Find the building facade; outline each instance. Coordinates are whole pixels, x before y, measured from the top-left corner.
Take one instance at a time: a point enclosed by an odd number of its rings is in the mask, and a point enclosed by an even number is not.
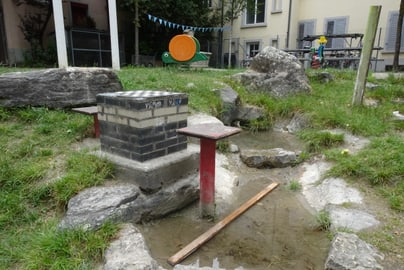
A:
[[[74,60],[87,61],[93,65],[102,65],[103,53],[110,54],[110,48],[108,32],[109,28],[108,23],[108,9],[107,0],[77,0],[73,1],[67,0],[63,0],[63,16],[66,33],[67,46],[69,50],[69,60],[74,62]],[[26,5],[17,5],[17,0],[0,0],[0,64],[12,66],[20,64],[24,62],[24,55],[30,48],[30,44],[25,38],[21,30],[21,18],[38,13],[38,9],[34,7]],[[51,17],[46,26],[43,42],[45,47],[54,45],[54,18]],[[105,62],[111,62],[108,58]]]
[[[371,6],[376,5],[382,6],[374,48],[372,58],[379,61],[372,61],[374,69],[380,71],[391,68],[394,54],[396,32],[400,0],[341,0],[337,1],[325,0],[255,0],[252,7],[248,8],[234,23],[231,35],[232,49],[231,54],[236,58],[236,65],[242,66],[264,47],[271,46],[281,49],[293,51],[311,47],[318,47],[318,40],[306,40],[309,35],[348,35],[343,38],[331,38],[327,40],[326,48],[346,49],[360,47],[361,37],[365,32],[367,25],[369,11]],[[229,31],[224,31],[224,53],[229,54]],[[403,33],[401,45],[402,56],[404,56],[404,35]],[[355,51],[346,50],[351,56]],[[400,65],[404,65],[404,59],[400,59]]]

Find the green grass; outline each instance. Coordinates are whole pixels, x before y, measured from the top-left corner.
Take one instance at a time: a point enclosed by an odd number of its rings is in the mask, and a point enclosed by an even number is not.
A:
[[[324,210],[320,210],[316,215],[317,227],[318,230],[323,231],[327,231],[330,229],[331,225],[331,220],[328,212]]]
[[[328,158],[336,162],[335,166],[330,170],[330,175],[340,176],[357,181],[364,181],[370,184],[384,197],[388,200],[391,208],[400,211],[404,211],[404,141],[402,136],[396,135],[387,136],[379,138],[374,138],[369,146],[364,149],[356,155],[342,155],[335,151],[331,151],[326,154]]]
[[[111,164],[86,152],[72,150],[72,145],[92,135],[92,118],[62,110],[49,110],[45,108],[31,108],[7,109],[0,107],[0,203],[0,269],[93,269],[101,262],[104,250],[117,230],[117,225],[107,224],[95,232],[72,231],[60,232],[56,228],[70,198],[86,187],[102,184],[105,180],[113,177],[113,168]],[[370,186],[372,191],[385,201],[398,216],[404,212],[404,144],[403,140],[404,124],[392,118],[392,111],[404,111],[404,105],[396,100],[404,99],[403,80],[391,78],[380,81],[372,80],[380,88],[365,92],[365,97],[380,102],[378,107],[351,107],[355,75],[352,71],[329,70],[336,77],[335,81],[325,84],[315,79],[315,71],[308,71],[313,89],[311,95],[300,95],[283,99],[276,99],[264,94],[255,94],[229,80],[229,75],[240,71],[236,70],[215,71],[168,68],[132,68],[123,68],[118,74],[125,90],[167,90],[189,94],[189,106],[191,110],[204,112],[218,116],[223,109],[219,99],[213,90],[223,88],[225,83],[230,85],[239,93],[242,103],[258,106],[266,110],[265,118],[252,122],[246,127],[253,131],[268,129],[279,119],[290,118],[295,114],[303,114],[310,123],[310,128],[298,134],[307,146],[300,158],[306,161],[315,155],[323,155],[335,164],[329,175],[342,177],[359,184]],[[371,242],[384,250],[396,252],[402,251],[402,237],[392,235],[389,226],[398,232],[404,231],[403,224],[390,219],[382,229],[365,235]],[[344,137],[323,130],[337,128],[370,138],[371,144],[357,154],[344,153],[339,149]],[[321,228],[328,229],[327,214],[318,217]],[[18,71],[22,69],[0,68],[0,73]],[[218,144],[220,150],[227,151],[227,144]],[[48,173],[57,171],[58,178],[50,177]],[[291,183],[291,190],[298,189],[298,183]]]
[[[214,94],[213,90],[223,88],[223,78],[233,73],[235,70],[212,71],[214,70],[198,70],[180,69],[176,67],[162,68],[132,68],[121,69],[118,74],[123,86],[126,90],[164,90],[187,93],[189,97],[189,108],[195,110],[205,112],[217,116],[221,110],[221,105],[218,96]]]
[[[292,180],[287,186],[288,189],[292,191],[298,191],[302,189],[302,187],[301,183],[297,180]]]
[[[110,237],[112,229],[107,227],[96,232],[57,232],[56,225],[67,204],[68,200],[84,188],[100,184],[112,175],[114,169],[110,163],[98,158],[83,151],[79,152],[71,150],[72,144],[81,140],[86,136],[91,136],[92,120],[84,116],[60,110],[50,110],[43,108],[8,109],[0,108],[0,115],[1,119],[0,126],[0,181],[0,239],[2,244],[0,248],[0,269],[90,269],[101,259],[106,237]],[[61,175],[60,179],[46,179],[49,171],[60,171]],[[66,160],[63,164],[55,165],[60,157]],[[65,254],[61,249],[72,249]],[[99,244],[90,244],[95,241]],[[74,243],[74,237],[78,238]],[[94,252],[99,255],[94,256]]]

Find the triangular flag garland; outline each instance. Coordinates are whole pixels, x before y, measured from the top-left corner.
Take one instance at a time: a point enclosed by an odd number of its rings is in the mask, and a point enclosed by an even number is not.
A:
[[[150,21],[157,22],[160,24],[173,29],[182,29],[183,31],[187,29],[190,29],[194,31],[194,32],[198,31],[203,32],[222,31],[226,30],[230,27],[198,27],[185,25],[179,24],[174,23],[157,17],[150,14],[148,14],[148,18]]]

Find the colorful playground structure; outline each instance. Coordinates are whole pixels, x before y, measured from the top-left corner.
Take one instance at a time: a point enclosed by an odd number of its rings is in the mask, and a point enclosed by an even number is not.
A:
[[[175,36],[170,40],[169,45],[169,52],[164,52],[162,55],[162,61],[166,64],[189,64],[193,62],[208,60],[208,57],[200,52],[200,44],[198,40],[194,36],[187,34],[181,34]]]

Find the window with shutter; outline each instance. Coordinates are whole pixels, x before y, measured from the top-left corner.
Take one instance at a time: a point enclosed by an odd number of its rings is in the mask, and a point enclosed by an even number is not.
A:
[[[312,47],[310,46],[312,45],[310,41],[302,41],[303,38],[308,35],[314,35],[315,33],[315,20],[311,20],[309,21],[305,21],[299,22],[299,26],[298,27],[299,31],[298,36],[298,48]]]
[[[385,47],[385,50],[393,52],[395,49],[395,45],[397,33],[397,25],[399,13],[398,11],[393,11],[395,12],[390,12],[389,17],[388,24]],[[401,44],[400,51],[404,51],[404,27],[403,28],[401,35]],[[404,22],[403,21],[403,26],[404,26]]]
[[[335,34],[345,34],[346,32],[347,21],[347,17],[342,17],[344,18],[340,18],[326,19],[326,29],[325,33],[328,35]],[[326,48],[343,48],[345,47],[345,43],[344,38],[328,38],[326,46]]]

